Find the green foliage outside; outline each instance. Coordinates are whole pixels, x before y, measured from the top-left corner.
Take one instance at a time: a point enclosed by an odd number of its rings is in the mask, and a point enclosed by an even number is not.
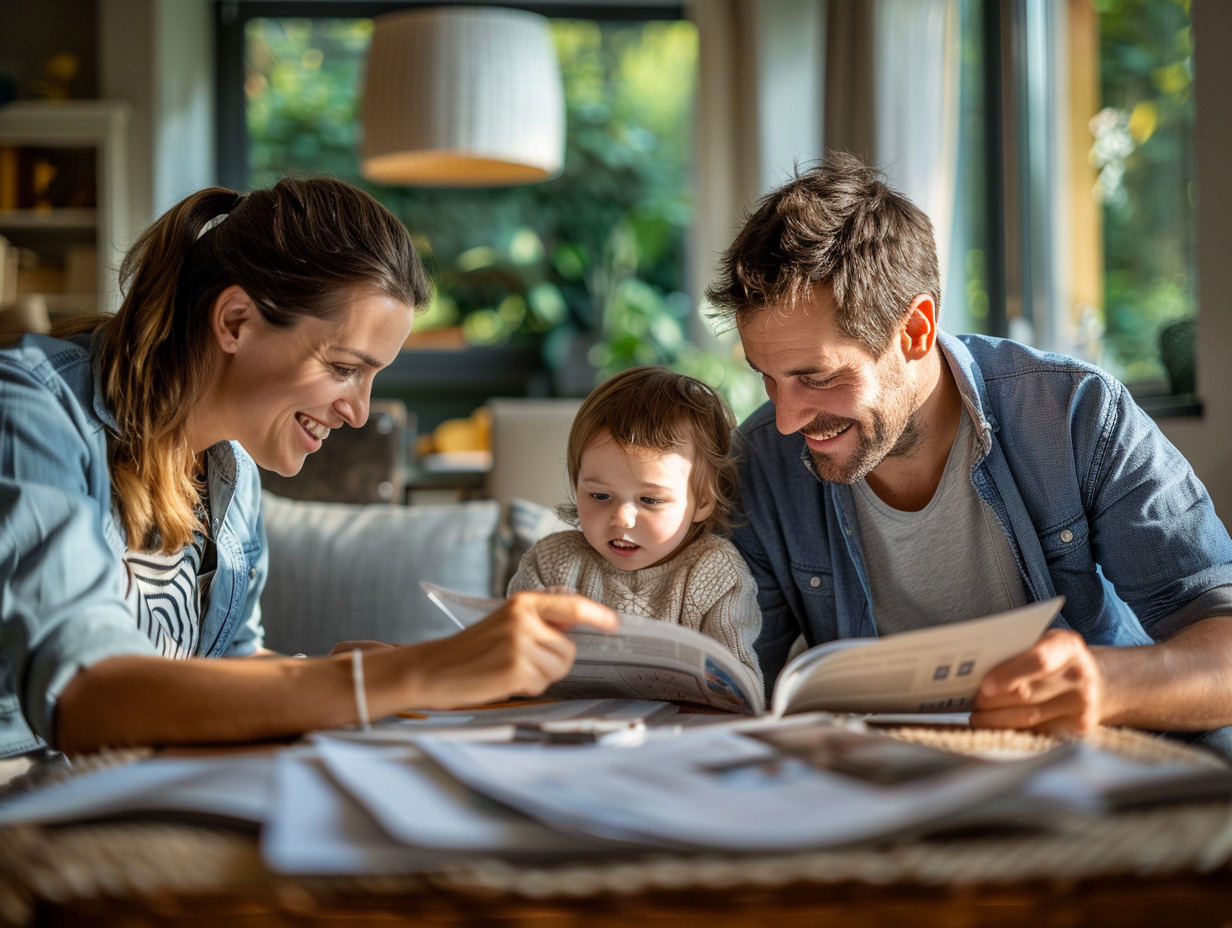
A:
[[[1091,161],[1100,171],[1098,194],[1103,202],[1105,265],[1104,340],[1116,373],[1127,382],[1163,377],[1159,335],[1169,324],[1195,316],[1194,273],[1195,236],[1193,53],[1189,0],[1091,0],[1099,15],[1101,94],[1105,109],[1091,121],[1095,139]]]
[[[459,325],[468,343],[479,345],[538,345],[561,390],[578,393],[617,370],[641,363],[665,364],[698,376],[722,388],[741,415],[763,398],[757,381],[726,343],[714,342],[716,350],[702,350],[691,341],[699,322],[684,281],[686,237],[692,214],[689,174],[697,64],[696,28],[684,21],[598,23],[580,20],[552,20],[552,31],[564,77],[568,129],[565,168],[560,177],[538,185],[483,189],[404,188],[370,184],[359,177],[356,143],[360,81],[373,26],[371,19],[255,19],[248,24],[246,93],[250,184],[268,186],[284,174],[329,173],[369,189],[407,225],[437,278],[438,295],[415,329]]]
[[[1102,110],[1090,118],[1090,162],[1100,173],[1100,182],[1092,194],[1101,202],[1104,263],[1104,305],[1093,314],[1094,334],[1104,346],[1099,361],[1122,380],[1135,383],[1164,377],[1163,355],[1190,353],[1181,363],[1192,379],[1192,322],[1196,309],[1194,289],[1194,105],[1189,0],[1088,0],[1099,17],[1099,76]],[[983,152],[988,139],[984,110],[982,21],[987,0],[963,0],[960,84],[960,136],[955,245],[962,256],[949,268],[953,282],[943,300],[945,325],[972,332],[988,332],[991,326],[986,245],[988,239]]]

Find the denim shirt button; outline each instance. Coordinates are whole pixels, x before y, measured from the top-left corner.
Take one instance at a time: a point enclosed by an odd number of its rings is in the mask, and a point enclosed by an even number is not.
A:
[[[809,583],[810,587],[815,588],[819,587],[821,583],[820,577],[814,576],[810,578]]]
[[[255,578],[257,571],[255,567],[249,569],[248,576],[250,580]]]
[[[1059,536],[1061,541],[1068,544],[1073,540],[1074,536],[1073,532],[1068,529],[1064,529]]]

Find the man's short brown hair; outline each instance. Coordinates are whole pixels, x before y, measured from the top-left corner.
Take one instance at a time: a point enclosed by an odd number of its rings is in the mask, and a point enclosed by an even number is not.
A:
[[[939,312],[940,288],[936,249],[931,222],[917,206],[887,185],[883,172],[844,152],[829,152],[821,162],[763,198],[720,261],[716,282],[706,290],[714,318],[730,324],[743,322],[769,307],[797,301],[821,285],[832,289],[839,331],[863,343],[877,357],[885,350],[914,298],[923,292],[931,295]]]

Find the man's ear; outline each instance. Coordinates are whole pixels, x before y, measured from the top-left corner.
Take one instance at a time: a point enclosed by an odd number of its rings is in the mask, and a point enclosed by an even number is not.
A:
[[[210,325],[213,336],[224,353],[233,354],[238,350],[240,340],[259,315],[257,308],[246,292],[239,285],[230,285],[218,294],[210,310]]]
[[[935,302],[931,294],[921,293],[914,298],[899,333],[900,343],[904,356],[908,360],[917,360],[924,357],[931,351],[937,335]]]

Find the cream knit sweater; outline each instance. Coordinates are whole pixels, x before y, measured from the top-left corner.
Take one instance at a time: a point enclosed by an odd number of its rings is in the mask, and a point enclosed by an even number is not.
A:
[[[756,583],[737,549],[725,538],[705,533],[666,563],[629,572],[614,567],[589,545],[581,531],[565,531],[548,536],[535,543],[523,557],[509,585],[508,593],[562,586],[623,613],[672,622],[697,630],[720,642],[756,674],[759,684],[765,685],[753,647],[761,627],[761,615],[756,599]]]

